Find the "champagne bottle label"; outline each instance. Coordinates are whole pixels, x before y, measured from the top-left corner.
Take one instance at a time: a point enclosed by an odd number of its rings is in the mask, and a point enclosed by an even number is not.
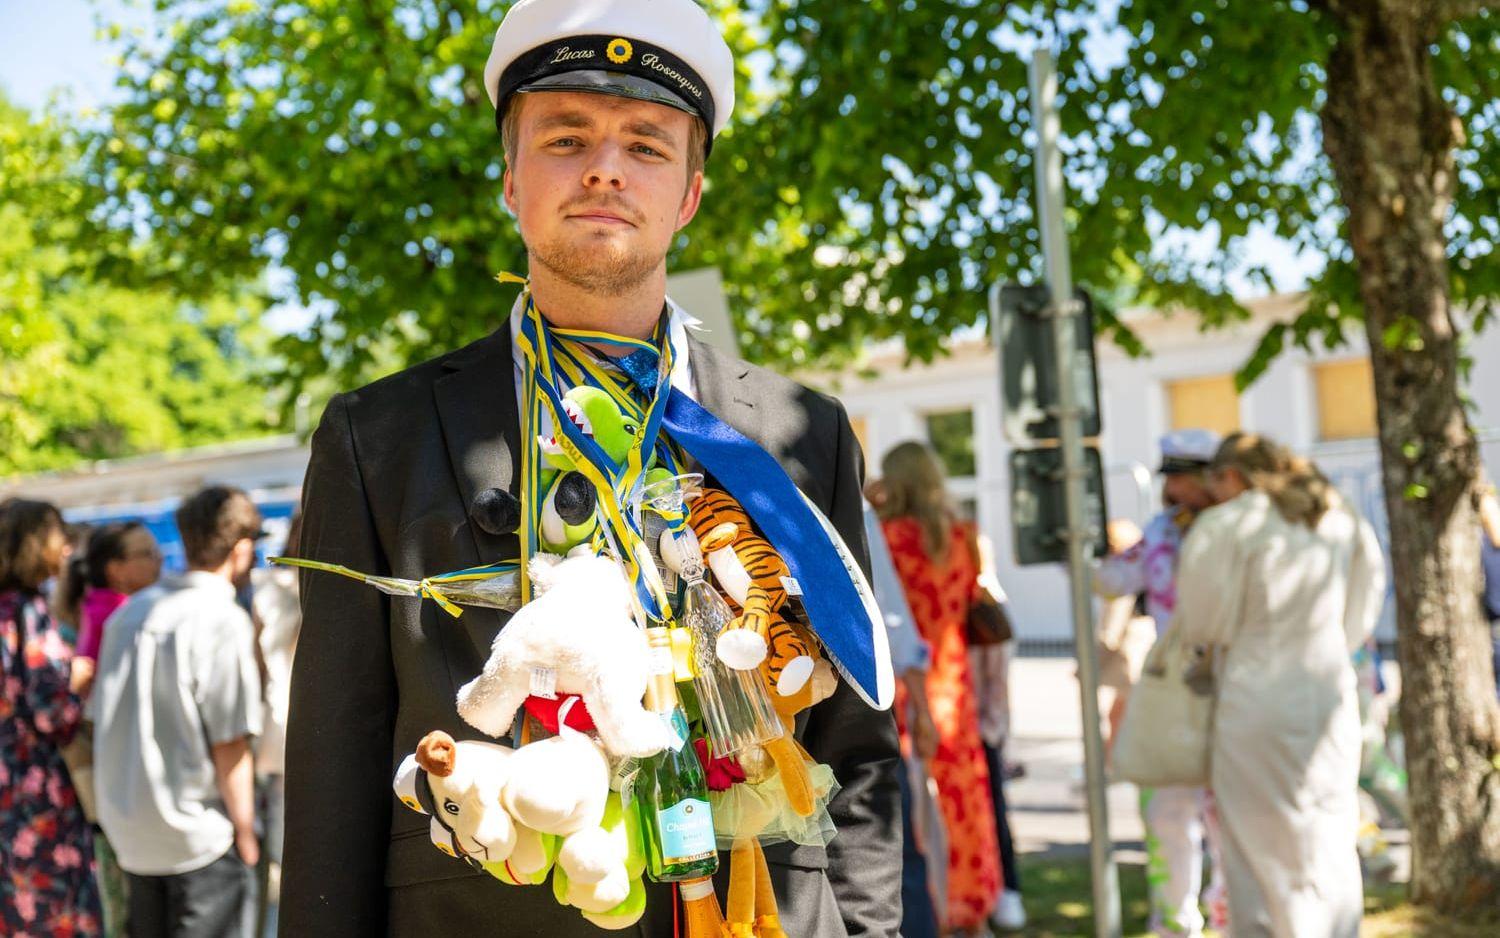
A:
[[[689,798],[658,812],[658,826],[664,865],[673,865],[696,862],[713,855],[717,848],[710,805],[706,801]]]

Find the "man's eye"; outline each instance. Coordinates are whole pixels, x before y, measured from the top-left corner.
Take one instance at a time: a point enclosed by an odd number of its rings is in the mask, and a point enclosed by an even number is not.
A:
[[[638,144],[633,148],[638,152],[651,156],[661,157],[663,154],[648,145],[642,144]]]
[[[554,147],[574,147],[579,145],[577,138],[560,138],[549,144]]]

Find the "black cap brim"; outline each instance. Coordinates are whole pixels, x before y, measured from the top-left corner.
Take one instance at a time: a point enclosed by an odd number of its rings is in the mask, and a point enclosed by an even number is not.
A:
[[[1209,463],[1177,457],[1165,457],[1158,470],[1158,474],[1164,475],[1185,474],[1195,474],[1204,472],[1210,467]]]
[[[702,77],[685,61],[666,49],[646,41],[619,36],[587,35],[551,40],[517,57],[504,68],[494,90],[497,127],[502,129],[507,100],[516,92],[565,91],[607,94],[659,104],[697,116],[710,131],[716,126],[715,101]],[[705,153],[712,147],[712,133],[705,134]]]
[[[570,71],[543,77],[516,87],[516,93],[550,92],[573,92],[606,94],[663,105],[697,116],[700,111],[684,99],[656,82],[629,74],[598,69]]]

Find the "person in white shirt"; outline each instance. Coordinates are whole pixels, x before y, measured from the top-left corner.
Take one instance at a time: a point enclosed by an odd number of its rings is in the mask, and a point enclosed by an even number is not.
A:
[[[175,515],[190,570],[138,593],[111,618],[100,653],[95,690],[89,704],[95,724],[95,767],[99,819],[129,880],[130,932],[133,938],[222,938],[239,928],[260,850],[254,827],[254,778],[250,741],[261,731],[261,689],[250,617],[236,602],[236,587],[244,584],[255,561],[255,542],[261,535],[261,515],[242,490],[212,486],[185,500]]]
[[[265,669],[265,702],[263,710],[263,732],[255,744],[255,769],[263,791],[263,852],[267,862],[263,935],[275,935],[278,921],[282,845],[284,838],[285,745],[290,706],[290,683],[293,660],[301,625],[301,614],[296,570],[287,567],[269,566],[255,569],[251,574],[252,612],[257,631],[257,643]],[[301,522],[300,512],[290,519],[283,554],[297,556]]]

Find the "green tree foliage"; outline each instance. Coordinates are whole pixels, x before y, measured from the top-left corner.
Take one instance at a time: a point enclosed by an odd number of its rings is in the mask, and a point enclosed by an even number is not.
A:
[[[78,174],[79,154],[68,132],[49,120],[32,121],[22,112],[0,101],[0,476],[68,467],[78,461],[243,438],[270,430],[265,391],[252,380],[253,343],[258,341],[259,302],[217,298],[186,305],[166,290],[134,290],[90,278],[96,257],[70,245],[81,240],[92,199]]]
[[[385,365],[390,351],[411,362],[489,333],[508,311],[513,295],[492,282],[498,270],[524,271],[524,250],[501,200],[502,151],[481,76],[493,34],[508,4],[492,0],[263,3],[160,0],[158,21],[172,24],[162,35],[128,38],[122,77],[128,100],[113,111],[114,126],[95,146],[96,180],[110,200],[110,215],[149,224],[160,254],[150,266],[156,276],[209,289],[258,276],[271,260],[294,276],[293,298],[320,314],[304,334],[285,336],[275,348],[294,388],[326,371],[347,383]],[[747,46],[744,29],[735,29],[736,44]]]
[[[915,357],[929,358],[954,328],[983,321],[982,284],[1038,275],[1024,36],[1048,35],[1060,50],[1067,175],[1073,187],[1074,274],[1082,283],[1144,303],[1194,308],[1211,326],[1245,316],[1226,288],[1227,273],[1248,264],[1250,277],[1269,283],[1269,272],[1245,253],[1243,238],[1256,223],[1329,260],[1303,317],[1271,332],[1246,381],[1288,342],[1337,341],[1360,308],[1336,190],[1315,119],[1335,25],[1306,2],[1157,4],[1088,0],[1034,6],[993,0],[757,0],[714,3],[739,55],[741,106],[708,166],[709,192],[673,263],[723,269],[746,349],[763,360],[790,365],[834,362],[866,340],[903,335]],[[499,196],[503,161],[481,80],[490,40],[508,5],[504,0],[382,0],[261,4],[240,0],[157,0],[161,34],[127,39],[124,102],[95,152],[96,180],[111,197],[115,217],[150,224],[161,252],[152,273],[201,288],[257,276],[271,259],[293,274],[292,298],[322,313],[304,335],[286,337],[276,348],[294,381],[332,369],[346,380],[368,372],[383,336],[415,361],[492,330],[510,298],[488,284],[495,271],[524,267],[524,252]],[[1480,312],[1500,289],[1494,264],[1481,264],[1496,236],[1495,19],[1480,16],[1442,32],[1437,75],[1467,131],[1451,228],[1454,299]],[[1219,249],[1205,259],[1163,247],[1162,233],[1216,231]],[[1131,339],[1108,317],[1104,332]]]
[[[285,337],[277,348],[294,383],[331,369],[346,381],[369,373],[381,337],[391,337],[415,361],[493,330],[511,297],[489,283],[495,271],[524,267],[523,249],[499,196],[503,159],[481,77],[490,42],[508,4],[499,0],[373,0],[355,5],[322,0],[275,4],[159,0],[162,34],[126,40],[125,97],[95,154],[97,178],[119,217],[146,220],[162,251],[157,273],[198,286],[256,275],[270,259],[293,274],[295,299],[322,314],[303,335]],[[903,334],[917,357],[930,357],[950,330],[982,318],[976,291],[987,278],[1029,271],[1032,254],[1023,62],[996,47],[981,24],[1004,4],[749,3],[714,0],[713,7],[739,56],[737,120],[714,147],[704,205],[671,262],[681,269],[713,264],[724,272],[744,347],[761,360],[789,365],[836,361],[867,340]],[[1101,234],[1080,274],[1103,285],[1116,275],[1114,245]]]

